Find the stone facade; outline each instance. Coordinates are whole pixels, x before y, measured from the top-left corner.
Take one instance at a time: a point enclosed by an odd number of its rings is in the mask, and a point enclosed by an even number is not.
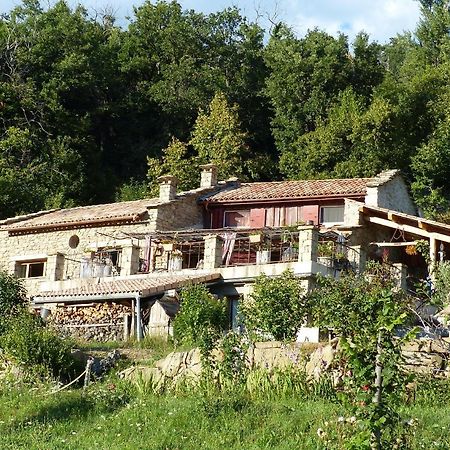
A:
[[[367,205],[380,207],[408,214],[415,215],[417,214],[417,208],[412,200],[406,185],[398,170],[391,170],[380,173],[375,179],[375,180],[367,184],[367,193],[365,198],[365,202]]]
[[[148,213],[144,219],[133,223],[112,222],[104,225],[79,227],[75,224],[68,229],[56,226],[45,230],[33,230],[16,232],[7,225],[0,226],[0,270],[20,276],[19,269],[24,263],[40,261],[45,262],[45,268],[42,276],[24,278],[24,284],[31,296],[40,291],[40,286],[43,281],[55,281],[76,279],[80,278],[81,265],[84,258],[91,259],[93,253],[100,249],[121,249],[120,266],[120,275],[131,275],[137,273],[139,268],[139,259],[142,255],[144,244],[143,240],[129,238],[129,234],[140,234],[144,235],[159,230],[177,230],[187,228],[203,228],[203,216],[202,209],[198,202],[198,197],[208,191],[209,188],[195,190],[180,194],[174,200],[156,204],[148,207]]]

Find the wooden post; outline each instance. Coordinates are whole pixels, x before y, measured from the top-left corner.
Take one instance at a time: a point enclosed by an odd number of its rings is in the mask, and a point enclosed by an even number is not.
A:
[[[382,395],[382,366],[381,362],[382,348],[382,330],[379,330],[378,334],[377,345],[377,351],[375,365],[375,385],[376,391],[373,401],[378,407],[381,403]],[[378,427],[374,433],[375,442],[377,450],[381,450],[381,431]]]
[[[429,247],[430,245],[430,265],[429,270],[430,274],[432,273],[436,262],[436,247],[437,241],[436,243],[436,238],[432,236],[430,236]]]
[[[136,334],[137,340],[138,342],[142,340],[142,327],[141,306],[141,298],[139,294],[137,294],[136,297]]]
[[[123,339],[124,341],[128,341],[129,337],[130,321],[129,315],[125,313],[123,315]]]
[[[92,366],[94,362],[94,358],[91,356],[90,356],[87,361],[86,365],[84,383],[84,389],[86,389],[90,383],[90,378],[91,374]]]

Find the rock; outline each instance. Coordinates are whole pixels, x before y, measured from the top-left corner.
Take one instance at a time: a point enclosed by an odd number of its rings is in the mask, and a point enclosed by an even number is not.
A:
[[[333,343],[317,349],[311,354],[310,358],[305,367],[306,372],[309,379],[319,379],[322,374],[330,368],[333,362],[336,351],[336,343]]]

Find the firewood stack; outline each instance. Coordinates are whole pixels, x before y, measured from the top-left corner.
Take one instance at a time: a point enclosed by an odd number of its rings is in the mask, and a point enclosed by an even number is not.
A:
[[[130,315],[132,311],[130,307],[114,303],[99,303],[95,304],[67,306],[58,308],[52,312],[47,321],[54,326],[62,336],[71,337],[79,340],[92,341],[98,341],[102,342],[116,340],[123,340],[124,336],[124,315]]]

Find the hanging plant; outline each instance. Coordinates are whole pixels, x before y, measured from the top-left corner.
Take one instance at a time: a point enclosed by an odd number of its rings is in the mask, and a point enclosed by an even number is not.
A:
[[[413,256],[414,255],[418,255],[417,250],[415,245],[407,245],[405,250],[407,255]]]
[[[423,256],[428,265],[431,261],[430,258],[430,245],[428,241],[424,240],[418,240],[415,245],[417,253],[418,253]]]

